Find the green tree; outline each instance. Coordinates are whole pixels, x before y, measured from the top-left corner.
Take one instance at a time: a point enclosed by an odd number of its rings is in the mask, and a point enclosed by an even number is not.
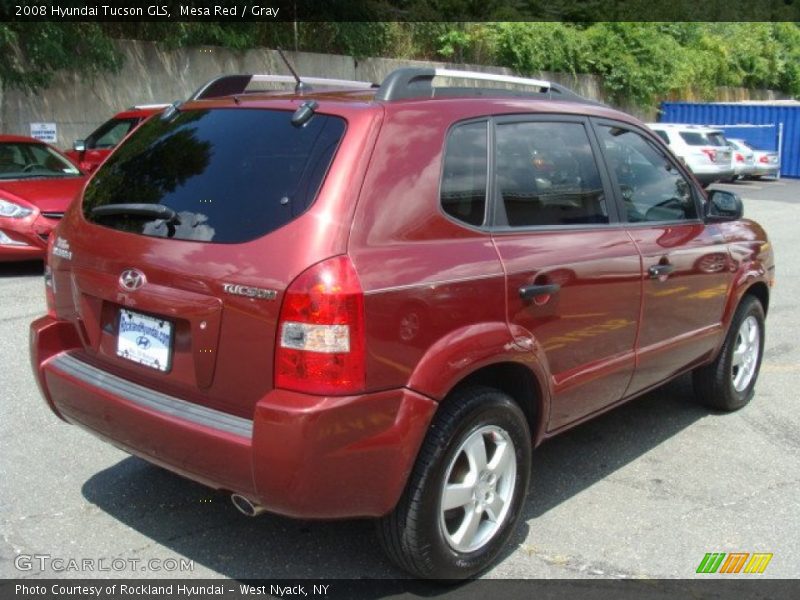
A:
[[[562,0],[402,0],[352,0],[347,9],[354,19],[311,22],[277,22],[268,27],[256,22],[186,22],[34,23],[0,22],[0,46],[5,60],[0,61],[1,84],[34,91],[48,85],[54,74],[65,69],[91,76],[121,67],[121,58],[114,45],[114,39],[149,40],[169,48],[216,45],[239,51],[262,47],[351,55],[357,58],[377,56],[407,59],[429,59],[503,66],[530,76],[542,71],[599,74],[612,101],[630,101],[647,108],[662,98],[691,91],[694,97],[713,98],[717,86],[771,87],[793,95],[800,95],[800,27],[797,22],[704,23],[700,22],[591,22],[605,0],[589,0],[579,5]],[[452,14],[499,18],[506,21],[454,22],[434,20]],[[774,17],[787,11],[783,2],[764,0],[759,9]],[[618,5],[613,16],[622,19],[646,0],[635,0],[634,4]],[[564,18],[569,22],[514,20],[522,16],[544,19]],[[711,2],[721,11],[727,6],[724,0]]]
[[[98,23],[16,22],[0,22],[0,51],[4,59],[0,62],[0,77],[3,87],[13,87],[30,91],[39,89],[49,84],[54,74],[60,71],[75,71],[91,77],[103,71],[115,71],[121,66],[122,60],[111,40]]]

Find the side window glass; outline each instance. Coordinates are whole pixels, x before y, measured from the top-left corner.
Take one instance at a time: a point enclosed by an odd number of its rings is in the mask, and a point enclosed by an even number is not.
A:
[[[451,132],[446,145],[441,192],[441,203],[444,211],[456,219],[472,225],[479,226],[483,224],[485,215],[487,182],[487,122],[481,122],[458,126]]]
[[[665,143],[669,145],[670,141],[668,135],[665,131],[661,130],[654,130],[654,131]]]
[[[108,148],[116,146],[130,130],[132,126],[132,122],[121,122],[97,139],[95,145],[96,148]]]
[[[138,123],[139,119],[112,119],[105,123],[86,138],[85,142],[88,149],[100,149],[111,148],[117,145],[128,132]]]
[[[497,146],[496,169],[499,198],[508,226],[515,227],[609,223],[609,219],[600,175],[585,127],[579,123],[555,122],[500,123],[497,128]],[[501,209],[498,216],[499,224],[504,224]]]
[[[629,222],[673,221],[697,219],[697,209],[689,183],[664,155],[637,133],[620,127],[601,125],[598,129],[612,173],[616,179],[621,192],[625,213]]]

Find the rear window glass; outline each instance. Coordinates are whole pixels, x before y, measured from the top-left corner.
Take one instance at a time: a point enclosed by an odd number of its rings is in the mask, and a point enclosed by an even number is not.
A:
[[[485,211],[487,178],[487,122],[480,122],[459,126],[452,131],[448,140],[445,158],[441,191],[441,202],[445,212],[455,218],[472,225],[479,226],[483,224]]]
[[[709,144],[708,140],[706,139],[704,135],[696,132],[680,132],[681,137],[687,144],[696,146]]]
[[[168,121],[157,116],[142,125],[101,167],[85,190],[83,210],[87,219],[98,224],[133,233],[177,239],[225,243],[246,242],[276,230],[304,212],[314,200],[345,130],[345,121],[338,117],[317,114],[302,127],[291,126],[291,112],[251,109],[217,109],[180,112]],[[177,222],[120,211],[116,214],[102,216],[91,212],[97,207],[121,204],[164,205],[177,214]]]
[[[680,132],[680,136],[688,145],[699,146],[711,145],[716,146],[727,146],[727,141],[722,134],[718,133],[683,132]]]
[[[586,129],[579,123],[547,122],[522,122],[498,125],[496,132],[496,164],[497,186],[501,204],[497,217],[498,224],[514,227],[580,225],[609,223],[602,181]]]

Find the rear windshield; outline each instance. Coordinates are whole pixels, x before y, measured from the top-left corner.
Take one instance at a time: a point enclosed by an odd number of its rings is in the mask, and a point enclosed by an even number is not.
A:
[[[100,168],[85,190],[83,210],[87,219],[98,224],[129,232],[158,237],[221,243],[240,243],[255,239],[281,227],[305,211],[314,200],[345,130],[345,122],[342,118],[317,114],[301,128],[291,125],[292,112],[254,109],[216,109],[179,112],[169,120],[156,117],[143,124]],[[124,212],[103,216],[91,213],[96,207],[121,204],[162,204],[177,213],[177,222]]]
[[[727,142],[723,135],[719,133],[682,132],[680,132],[680,136],[688,145],[699,146],[705,146],[709,145],[716,146],[726,146]]]

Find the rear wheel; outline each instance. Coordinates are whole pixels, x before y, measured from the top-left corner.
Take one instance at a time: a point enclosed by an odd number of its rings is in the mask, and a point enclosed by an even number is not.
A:
[[[419,577],[439,579],[460,579],[474,575],[488,566],[508,540],[518,519],[529,481],[531,454],[531,437],[525,415],[508,395],[489,388],[475,387],[459,391],[441,407],[426,437],[404,493],[394,511],[379,521],[378,531],[381,542],[389,557],[400,567]]]
[[[714,409],[732,411],[743,407],[751,400],[760,368],[764,345],[764,311],[762,305],[754,296],[747,295],[742,300],[735,313],[723,346],[717,358],[709,365],[696,369],[693,374],[693,382],[696,395],[701,402]]]

